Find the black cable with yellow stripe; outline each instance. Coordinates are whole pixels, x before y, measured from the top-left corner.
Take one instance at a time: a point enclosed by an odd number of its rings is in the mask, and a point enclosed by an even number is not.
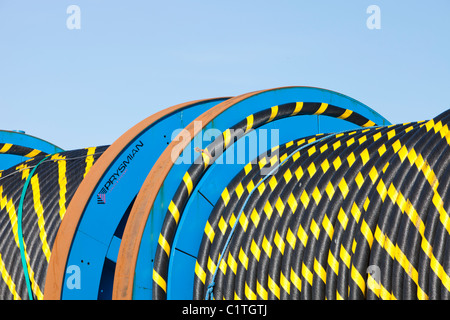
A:
[[[94,163],[106,149],[106,146],[102,146],[69,151],[66,151],[51,155],[37,152],[35,157],[1,172],[0,181],[0,298],[4,300],[19,299],[29,299],[29,294],[32,299],[43,299],[43,294],[47,268],[55,238],[60,224],[65,214],[67,207],[79,185]],[[22,212],[22,231],[24,246],[20,247],[18,222],[19,212],[19,203],[23,192],[24,192]],[[26,264],[26,270],[22,267],[21,258],[21,249],[24,253]],[[28,292],[26,281],[28,276],[32,293]],[[24,183],[29,178],[29,187],[24,190]],[[29,175],[36,166],[36,170],[32,176]]]
[[[430,121],[361,130],[337,135],[330,141],[319,141],[292,161],[285,162],[274,176],[274,188],[269,195],[258,192],[252,193],[243,211],[245,219],[231,222],[229,217],[237,214],[230,202],[234,199],[233,186],[227,186],[228,206],[221,205],[219,199],[214,221],[208,222],[199,252],[195,275],[194,299],[203,299],[214,269],[220,270],[214,284],[214,298],[220,299],[438,299],[449,296],[450,288],[448,244],[450,231],[449,202],[446,197],[449,184],[450,137],[448,126],[450,115],[449,110]],[[217,254],[224,245],[223,237],[210,237],[221,233],[220,220],[223,224],[238,224],[227,254],[221,260]]]
[[[153,299],[165,299],[167,287],[168,269],[171,246],[182,214],[185,206],[193,190],[209,166],[232,144],[251,130],[255,129],[264,124],[280,119],[292,116],[301,115],[326,115],[332,117],[343,119],[362,127],[369,127],[376,124],[356,112],[324,103],[298,102],[294,102],[273,107],[256,113],[249,116],[223,132],[222,136],[217,138],[204,150],[199,158],[190,167],[187,171],[174,196],[168,207],[159,238],[154,261],[153,270],[153,289],[152,291]]]

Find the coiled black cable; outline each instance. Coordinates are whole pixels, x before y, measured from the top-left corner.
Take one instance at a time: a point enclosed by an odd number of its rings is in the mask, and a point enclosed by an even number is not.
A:
[[[174,196],[168,207],[159,238],[154,261],[153,270],[153,289],[152,291],[153,299],[166,299],[166,292],[169,260],[171,247],[177,228],[179,220],[192,191],[195,187],[207,168],[213,163],[216,158],[236,140],[242,137],[250,130],[269,122],[287,117],[298,115],[324,115],[344,119],[363,127],[367,127],[375,125],[373,122],[355,112],[324,103],[309,103],[298,102],[294,103],[288,103],[270,108],[256,113],[249,116],[232,127],[223,132],[222,139],[218,138],[209,145],[202,154],[187,171]]]
[[[203,299],[215,270],[219,270],[214,281],[214,299],[440,299],[449,297],[450,288],[448,246],[450,229],[449,204],[446,196],[449,184],[450,137],[448,127],[450,110],[429,121],[357,130],[336,135],[330,140],[320,140],[301,152],[295,160],[284,162],[274,176],[273,189],[266,184],[257,191],[249,192],[248,198],[236,196],[236,187],[240,182],[244,189],[249,185],[242,171],[226,188],[226,206],[220,198],[208,222],[198,255],[194,286],[194,299]],[[234,224],[238,225],[231,241],[226,243],[224,225],[229,229]],[[225,245],[229,246],[224,257],[219,257]],[[236,221],[239,210],[242,214],[240,221]]]
[[[52,155],[42,154],[1,172],[0,181],[0,298],[5,299],[28,299],[25,272],[30,279],[33,299],[43,299],[43,293],[47,268],[52,248],[60,223],[64,217],[65,211],[79,185],[94,163],[108,147],[106,146],[95,147],[62,152]],[[19,203],[26,178],[30,178],[30,184],[24,195],[22,218],[22,230],[25,247],[23,248],[27,263],[27,271],[21,265],[21,248],[18,242],[19,235],[18,220]],[[46,156],[49,156],[36,169],[32,177],[28,177],[34,167]]]

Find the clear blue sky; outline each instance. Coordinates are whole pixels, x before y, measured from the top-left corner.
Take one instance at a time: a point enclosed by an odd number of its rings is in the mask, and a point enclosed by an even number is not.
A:
[[[19,129],[67,149],[72,149],[112,143],[129,128],[155,112],[179,103],[197,99],[237,95],[256,90],[295,85],[315,86],[341,92],[366,104],[394,123],[430,119],[450,107],[450,0],[419,1],[393,0],[324,0],[310,1],[302,0],[258,1],[250,0],[130,1],[98,0],[0,0],[0,129],[9,130]],[[369,30],[366,25],[368,6],[375,4],[381,9],[381,29]],[[81,29],[69,30],[66,25],[68,6],[73,4],[80,7]]]

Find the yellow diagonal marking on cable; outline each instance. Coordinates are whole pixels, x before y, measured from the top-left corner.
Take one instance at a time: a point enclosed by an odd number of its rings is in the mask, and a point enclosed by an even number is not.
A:
[[[64,160],[66,157],[57,154],[53,156],[52,155],[51,159],[57,161],[58,165],[58,173],[59,195],[60,196],[59,203],[59,214],[61,219],[63,219],[65,215],[66,211],[66,194],[67,190],[66,185],[67,187],[66,168],[66,161]]]
[[[33,158],[34,157],[40,153],[41,153],[41,151],[36,149],[33,150],[24,156],[25,157],[29,158]]]
[[[281,253],[282,254],[284,254],[285,244],[284,240],[281,237],[278,232],[277,230],[274,239],[274,243],[277,247]]]
[[[175,202],[171,201],[168,208],[172,215],[176,223],[177,225],[180,217],[180,214],[178,209],[174,203]]]
[[[9,151],[9,150],[12,146],[12,144],[7,143],[6,142],[0,150],[0,153],[5,153]]]
[[[351,257],[347,250],[341,244],[340,253],[340,257],[343,262],[344,262],[348,269],[349,268],[350,268]]]
[[[303,228],[300,224],[297,233],[297,237],[299,238],[302,243],[304,247],[306,247],[308,239],[308,235],[307,234]]]
[[[346,119],[354,112],[352,110],[346,109],[344,113],[340,116],[337,118],[345,120]]]
[[[299,292],[301,292],[301,278],[296,274],[292,268],[291,267],[290,278],[290,282],[296,287]]]
[[[278,106],[274,106],[272,107],[271,108],[271,115],[268,121],[266,122],[271,122],[276,116],[278,112]]]
[[[205,229],[205,233],[209,239],[211,243],[213,242],[215,235],[214,229],[212,227],[209,222],[208,220],[206,223]]]
[[[312,232],[316,239],[317,240],[318,240],[320,233],[320,228],[315,220],[316,219],[312,219],[310,227],[310,231]]]
[[[40,232],[39,234],[42,244],[42,250],[48,262],[49,262],[51,251],[49,246],[47,242],[47,235],[45,230],[44,209],[41,202],[40,197],[40,190],[38,174],[35,174],[31,179],[31,183],[33,194],[33,198],[34,208],[38,218],[38,224]]]
[[[230,196],[227,188],[225,188],[221,195],[222,198],[224,202],[224,203],[226,207],[230,199]]]
[[[200,280],[201,280],[204,285],[205,283],[206,278],[206,274],[205,272],[201,267],[198,262],[197,260],[196,262],[195,269],[195,273]]]
[[[315,272],[324,283],[326,284],[326,271],[323,267],[317,260],[318,259],[314,259],[314,270]]]
[[[296,242],[296,238],[294,234],[291,230],[289,227],[286,235],[286,239],[293,251],[295,248]]]
[[[279,299],[280,299],[280,288],[274,280],[269,275],[268,278],[268,287],[271,292]]]
[[[168,256],[170,256],[170,246],[166,239],[160,234],[158,241],[158,244],[163,248],[167,255]]]
[[[332,251],[329,251],[328,258],[328,264],[335,274],[338,275],[339,267],[339,262],[334,256],[331,252]]]
[[[230,252],[229,251],[228,258],[227,262],[234,274],[236,275],[237,269],[237,263],[233,256],[232,256]]]
[[[216,264],[213,261],[209,255],[208,257],[207,268],[209,272],[211,275],[214,274],[216,268]]]
[[[251,245],[250,249],[257,261],[259,261],[261,251],[253,239]]]
[[[264,251],[270,259],[272,251],[272,246],[268,240],[267,239],[265,234],[261,245]],[[257,249],[255,248],[256,253],[257,251],[258,257],[258,261],[259,259],[259,248]],[[253,243],[252,244],[253,246]],[[256,243],[255,244],[256,246]]]
[[[219,267],[220,270],[222,271],[223,275],[226,275],[227,268],[228,266],[225,260],[223,258],[220,262]]]
[[[283,289],[289,294],[290,294],[290,283],[289,279],[288,279],[284,276],[283,272],[280,271],[280,284]]]
[[[326,232],[330,239],[331,240],[333,236],[334,232],[334,227],[332,223],[330,221],[327,215],[325,214],[322,222],[322,226]]]
[[[363,219],[360,230],[361,230],[361,232],[366,239],[368,243],[370,248],[371,248],[373,241],[374,237],[372,232],[370,228],[364,219]]]
[[[257,279],[256,288],[257,294],[264,300],[268,300],[268,293],[266,289],[260,284],[258,280]]]
[[[304,279],[306,279],[308,283],[312,286],[313,278],[313,274],[309,269],[303,262],[302,264],[302,268],[301,272]]]
[[[241,247],[240,250],[238,258],[239,260],[246,270],[247,270],[248,264],[248,258],[246,254],[245,253]]]
[[[364,125],[363,123],[362,127],[370,127],[375,126],[375,123],[372,121],[371,120],[367,121]]]
[[[192,180],[188,172],[185,172],[184,177],[183,175],[183,180],[185,184],[188,191],[189,196],[192,192],[193,186]]]
[[[82,177],[85,177],[90,170],[93,164],[94,160],[93,154],[95,153],[96,147],[90,147],[89,149],[88,147],[87,155],[85,160],[86,164],[84,176]]]
[[[224,149],[226,149],[227,148],[229,143],[230,143],[231,138],[231,134],[230,129],[228,129],[223,132]]]
[[[257,228],[260,220],[260,217],[258,213],[254,207],[252,213],[250,216],[250,217],[252,221],[255,226],[255,228]]]
[[[342,226],[343,229],[345,230],[349,220],[345,212],[341,207],[339,211],[338,218],[339,221]]]
[[[155,269],[153,269],[153,281],[155,281],[161,289],[163,289],[164,292],[166,292],[166,282],[163,277],[162,277],[157,273]]]
[[[222,215],[219,221],[218,226],[223,236],[224,234],[225,236],[225,233],[227,229],[227,224],[223,218],[223,217]]]
[[[4,281],[8,287],[9,290],[13,296],[14,300],[21,300],[21,298],[17,292],[16,290],[16,286],[7,270],[2,258],[1,253],[0,256],[0,272]]]
[[[254,117],[252,113],[251,115],[250,115],[246,118],[247,122],[246,132],[247,132],[251,129],[252,129],[253,124],[254,120]]]
[[[319,115],[326,111],[326,110],[328,106],[328,104],[326,103],[321,103],[321,105],[318,110],[313,114],[315,115]]]
[[[296,102],[296,106],[294,112],[293,111],[292,115],[295,115],[299,113],[303,107],[303,102]]]
[[[343,177],[339,183],[338,186],[344,199],[345,199],[349,191],[349,189],[344,177]]]
[[[256,295],[250,288],[247,283],[246,281],[245,284],[245,288],[244,292],[247,299],[250,300],[256,300],[257,296]]]
[[[2,210],[6,207],[7,212],[11,223],[11,227],[13,232],[15,241],[18,248],[20,249],[20,246],[18,232],[18,221],[17,212],[14,205],[12,198],[8,200],[6,196],[3,197],[3,186],[0,186],[0,206]],[[31,268],[30,263],[30,258],[27,252],[26,247],[26,243],[24,243],[24,248],[23,248],[27,264],[27,267],[31,283],[32,290],[38,299],[41,300],[43,299],[43,294],[40,289],[35,280],[34,276],[34,272]]]
[[[354,265],[352,265],[351,272],[351,277],[356,284],[357,284],[363,294],[365,294],[365,283],[364,279],[357,269],[356,269]]]
[[[201,153],[201,154],[203,161],[205,170],[208,166],[210,162],[210,158],[208,154],[207,148],[205,148],[205,151]]]

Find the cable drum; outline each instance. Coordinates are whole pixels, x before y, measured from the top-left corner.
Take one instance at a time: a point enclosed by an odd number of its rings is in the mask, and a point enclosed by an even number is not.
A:
[[[213,210],[205,228],[195,268],[194,299],[209,298],[208,291],[212,290],[214,299],[436,299],[450,296],[448,247],[450,229],[447,194],[449,182],[450,138],[448,127],[450,110],[431,120],[390,126],[356,130],[332,135],[313,141],[303,150],[287,149],[282,154],[291,155],[289,161],[282,162],[270,181],[252,185],[245,174],[261,179],[257,165],[242,171],[230,182]],[[234,226],[235,230],[231,237],[229,232]]]
[[[55,237],[66,210],[77,188],[94,163],[106,149],[107,146],[96,147],[62,152],[52,155],[42,154],[1,172],[0,183],[0,268],[2,276],[0,282],[0,299],[43,299],[46,271]],[[22,266],[23,255],[26,268]],[[24,188],[27,182],[29,187]],[[20,243],[23,236],[23,245]]]
[[[345,109],[324,103],[300,102],[294,102],[271,107],[270,109],[266,109],[250,115],[245,119],[225,131],[204,150],[201,155],[187,171],[174,196],[168,207],[159,238],[154,261],[153,276],[153,299],[166,299],[166,293],[169,259],[171,247],[178,225],[181,216],[185,205],[190,196],[191,191],[195,187],[207,168],[236,140],[245,135],[249,130],[257,128],[266,123],[292,116],[303,115],[325,115],[338,118],[343,119],[362,127],[372,127],[374,123],[358,113]]]

